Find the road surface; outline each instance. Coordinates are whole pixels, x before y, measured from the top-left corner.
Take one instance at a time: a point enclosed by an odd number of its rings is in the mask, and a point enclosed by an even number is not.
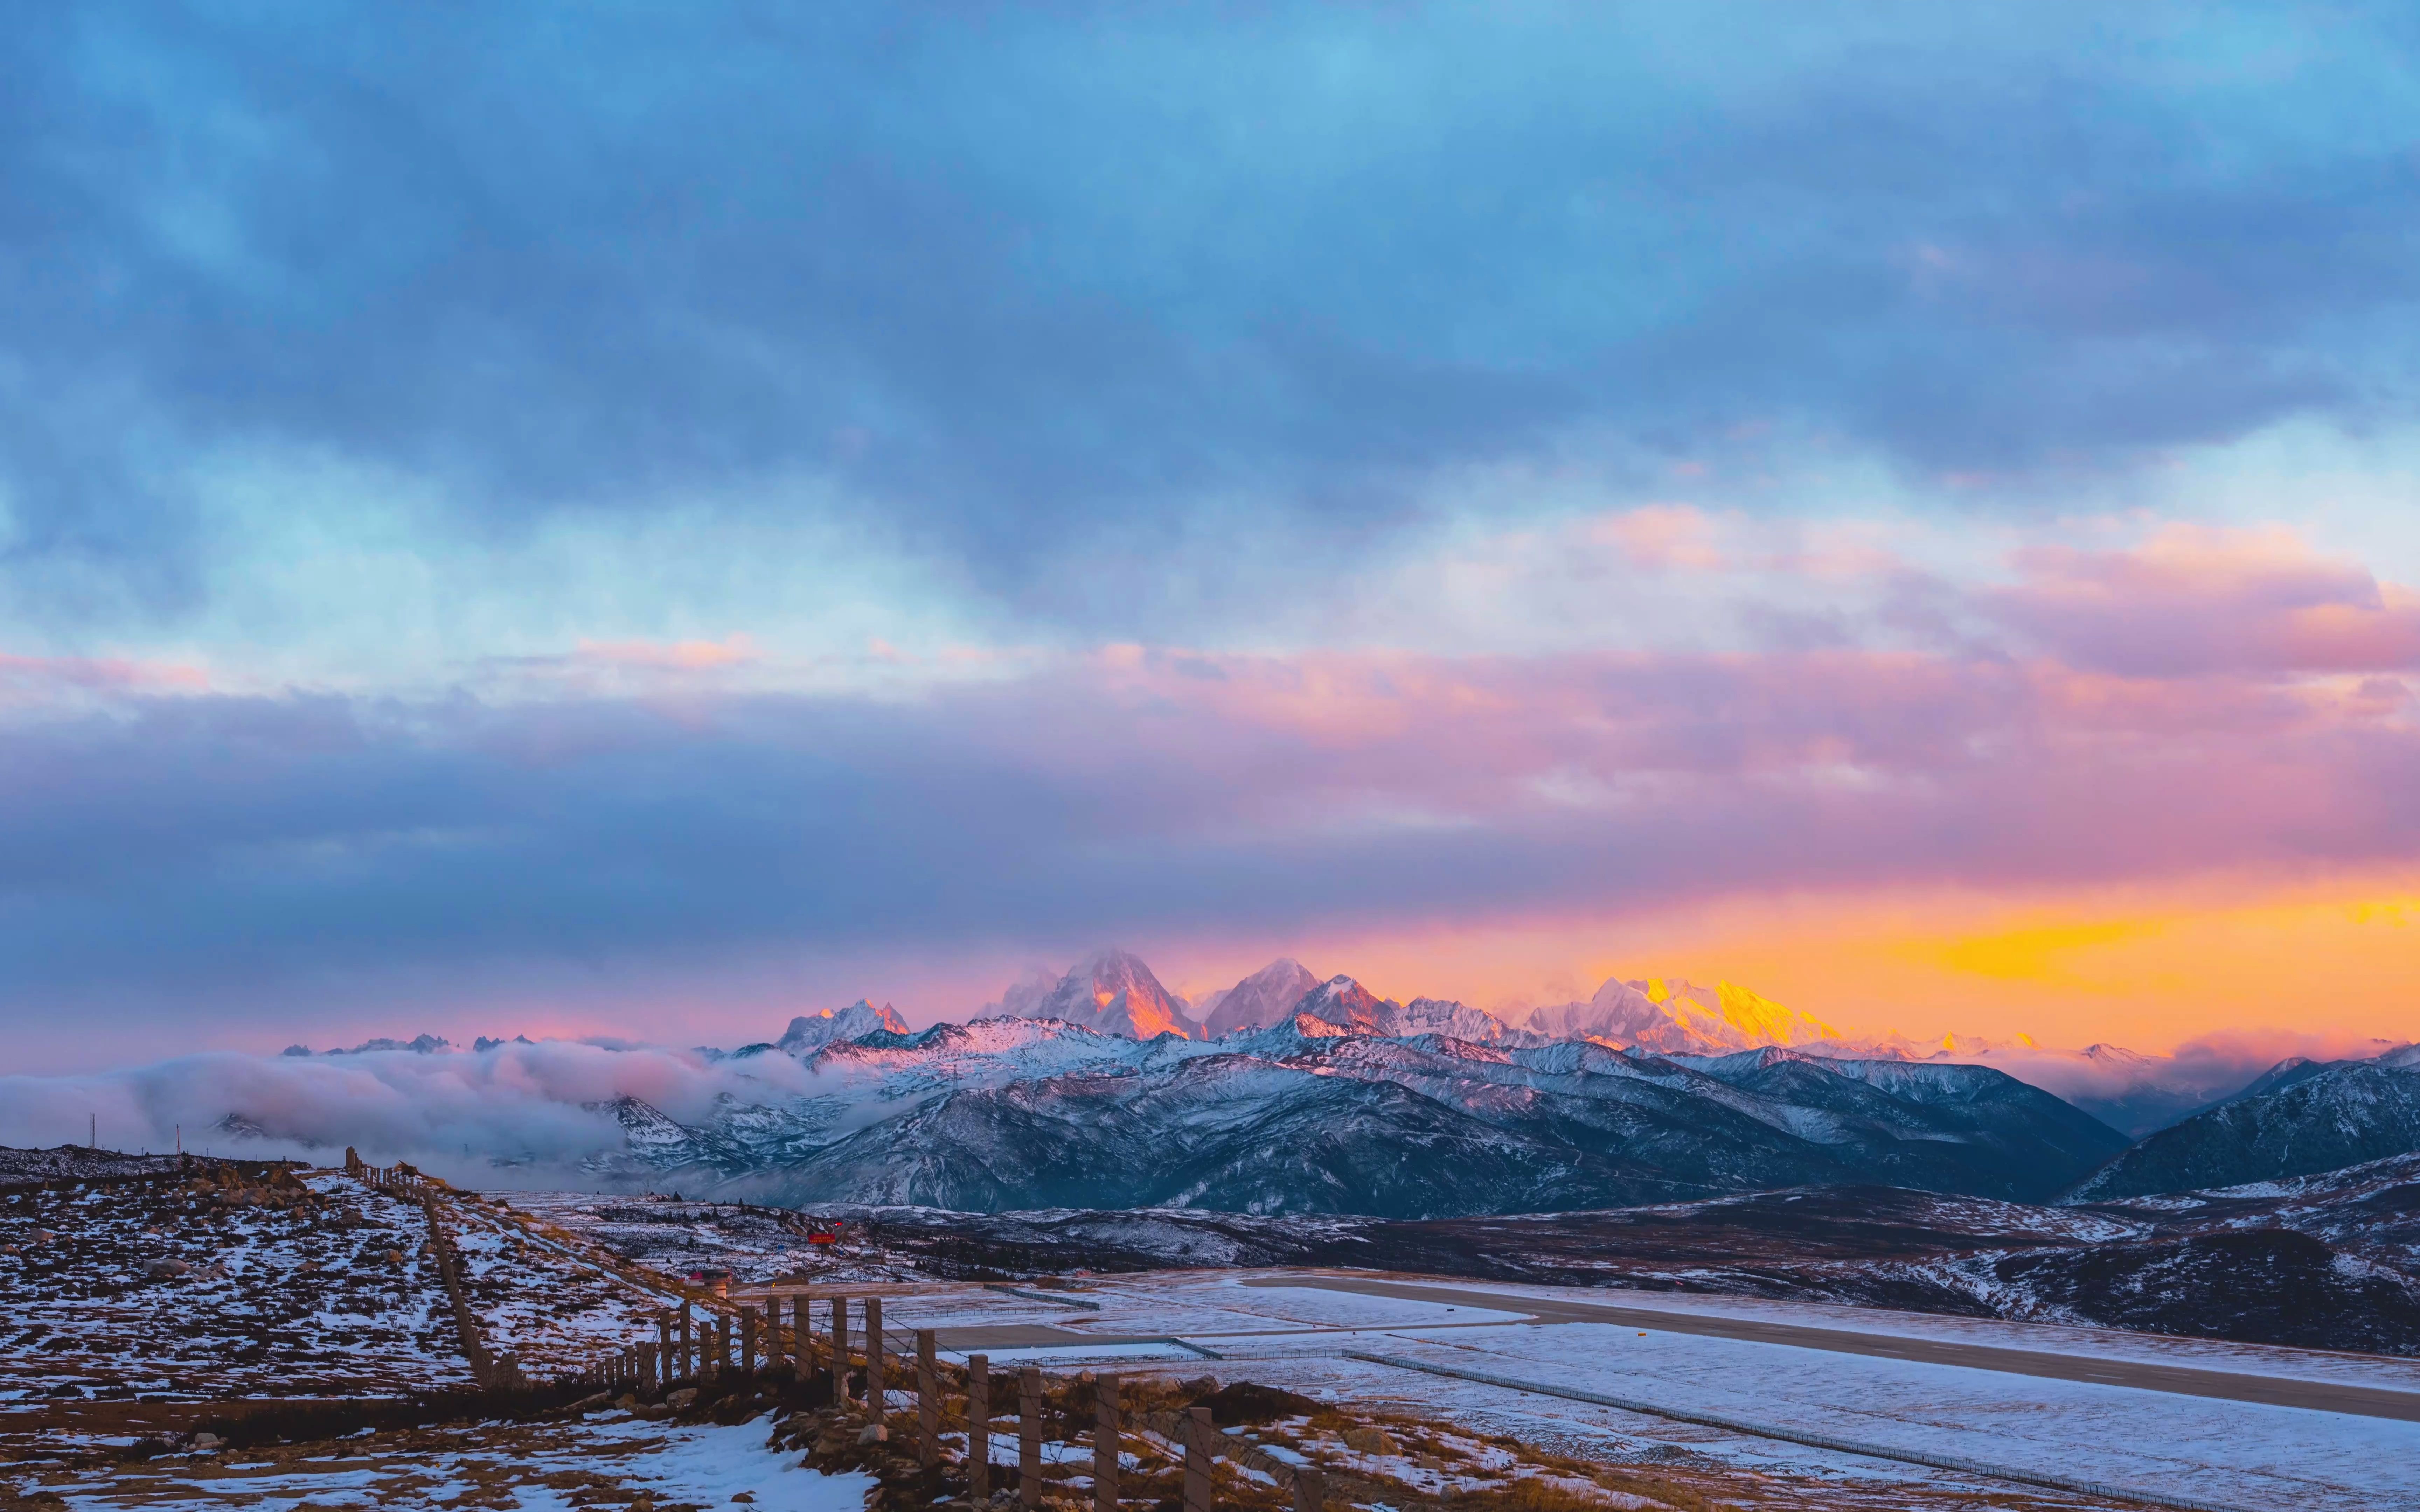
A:
[[[1243,1279],[1243,1287],[1304,1288],[1528,1313],[1532,1324],[1599,1323],[1666,1333],[1716,1337],[2190,1396],[2420,1423],[2420,1393],[2377,1387],[1881,1334],[1865,1334],[1836,1326],[1813,1326],[1372,1278],[1291,1274]]]

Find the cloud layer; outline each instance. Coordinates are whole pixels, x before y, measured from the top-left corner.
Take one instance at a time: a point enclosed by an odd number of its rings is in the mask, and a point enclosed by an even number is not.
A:
[[[2393,590],[2268,541],[2157,538],[2133,550],[2021,556],[2016,586],[1937,598],[1959,619],[2005,621],[2009,644],[1707,654],[1612,652],[1478,657],[1339,651],[1265,656],[1121,646],[1044,661],[1016,675],[930,684],[912,696],[716,689],[721,659],[671,648],[660,660],[710,679],[683,695],[502,701],[121,691],[108,702],[19,717],[0,749],[0,785],[26,799],[0,813],[0,966],[24,1004],[80,999],[154,1005],[402,968],[495,970],[547,958],[628,963],[872,949],[903,955],[1437,919],[1468,922],[1575,908],[1607,913],[1742,893],[1946,886],[1976,889],[2156,880],[2227,869],[2380,869],[2420,852],[2420,734]],[[2212,625],[2189,665],[2099,666],[2143,641],[2100,622],[2109,583],[2134,585],[2162,625]],[[2312,617],[2346,632],[2296,638]]]
[[[1789,17],[1764,7],[1196,10],[1148,15],[1085,6],[924,16],[845,4],[797,14],[628,8],[567,29],[525,13],[445,10],[331,20],[307,8],[85,9],[11,17],[0,84],[0,174],[10,186],[0,292],[18,316],[0,343],[0,482],[8,525],[0,568],[55,622],[104,628],[197,612],[232,542],[206,501],[211,480],[260,455],[333,458],[443,501],[417,528],[464,541],[509,540],[540,519],[652,517],[720,494],[720,514],[834,513],[905,550],[942,559],[1010,612],[1142,635],[1156,611],[1061,571],[1071,552],[1250,561],[1249,535],[1357,553],[1415,516],[1440,471],[1580,450],[1652,470],[1774,426],[1964,479],[2058,479],[2313,413],[2361,424],[2409,411],[2413,300],[2411,113],[2370,108],[2409,72],[2414,39],[2397,13],[2354,11],[2303,28],[2284,15],[1876,8]],[[312,502],[334,526],[357,501]]]
[[[2413,25],[2396,9],[1852,8],[996,8],[924,14],[841,3],[800,12],[632,6],[582,18],[451,8],[331,19],[309,7],[83,7],[0,19],[0,1026],[24,1057],[113,1034],[187,1046],[434,1027],[661,1030],[663,1021],[885,996],[905,971],[952,978],[923,1010],[981,1002],[1003,960],[1229,941],[1245,970],[1280,949],[1824,898],[2419,874],[2410,493],[2415,425]]]
[[[621,1128],[605,1105],[619,1097],[636,1097],[681,1119],[705,1119],[721,1094],[766,1103],[808,1089],[808,1074],[786,1056],[752,1057],[744,1071],[670,1050],[546,1041],[470,1053],[382,1052],[326,1057],[263,1057],[223,1052],[178,1057],[101,1074],[56,1077],[0,1076],[0,1144],[32,1148],[81,1141],[97,1119],[104,1147],[247,1153],[297,1153],[327,1164],[348,1144],[376,1164],[410,1158],[431,1169],[471,1173],[491,1184],[497,1160],[544,1166],[552,1178],[575,1180],[580,1158],[619,1147]],[[234,1115],[258,1132],[237,1134],[218,1126]]]

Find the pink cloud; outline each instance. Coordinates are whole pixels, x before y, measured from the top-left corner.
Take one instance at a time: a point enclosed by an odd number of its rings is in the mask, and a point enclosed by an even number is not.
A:
[[[656,641],[581,642],[572,658],[584,665],[634,671],[684,672],[720,670],[756,661],[759,655],[751,636],[735,634],[721,640],[690,640],[666,642]]]
[[[1644,569],[1718,571],[1730,564],[1717,540],[1714,522],[1698,508],[1683,504],[1656,504],[1612,515],[1596,522],[1591,532],[1598,540],[1617,546],[1633,564]]]
[[[186,664],[128,658],[29,656],[0,653],[0,689],[36,696],[67,692],[101,693],[163,693],[206,691],[211,685],[206,670]]]
[[[2381,582],[2364,567],[2317,556],[2298,535],[2281,529],[2244,531],[2172,523],[2131,550],[2093,551],[2067,547],[2034,547],[2016,555],[2024,581],[2012,588],[1978,595],[1983,610],[2076,666],[2128,673],[2171,677],[2227,671],[2257,672],[2353,672],[2420,669],[2420,594]]]

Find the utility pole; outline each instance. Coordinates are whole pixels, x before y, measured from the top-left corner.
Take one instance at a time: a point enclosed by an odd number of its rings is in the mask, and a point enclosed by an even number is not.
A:
[[[88,1135],[88,1149],[97,1150],[97,1113],[92,1113],[90,1117],[90,1122]]]

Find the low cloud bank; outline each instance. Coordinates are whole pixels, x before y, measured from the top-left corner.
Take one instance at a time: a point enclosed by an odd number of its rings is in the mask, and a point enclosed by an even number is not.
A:
[[[37,1147],[84,1141],[95,1119],[103,1147],[166,1150],[181,1137],[187,1150],[294,1155],[328,1162],[349,1144],[373,1163],[409,1160],[435,1171],[495,1184],[499,1160],[545,1171],[550,1180],[577,1180],[580,1158],[620,1144],[621,1128],[604,1105],[622,1096],[638,1098],[682,1120],[706,1118],[721,1096],[758,1103],[807,1090],[814,1074],[789,1056],[768,1055],[719,1062],[694,1052],[548,1041],[495,1043],[477,1051],[421,1053],[400,1048],[319,1057],[207,1053],[125,1070],[79,1076],[0,1078],[0,1144]]]
[[[2001,1044],[1978,1054],[1946,1054],[1942,1059],[1990,1066],[2069,1100],[2113,1098],[2144,1082],[2209,1099],[2229,1095],[2278,1062],[2296,1057],[2321,1061],[2367,1058],[2396,1047],[2402,1041],[2361,1037],[2337,1031],[2253,1029],[2214,1032],[2183,1043],[2168,1056],[2147,1056],[2111,1046],[2095,1046],[2083,1052]]]

